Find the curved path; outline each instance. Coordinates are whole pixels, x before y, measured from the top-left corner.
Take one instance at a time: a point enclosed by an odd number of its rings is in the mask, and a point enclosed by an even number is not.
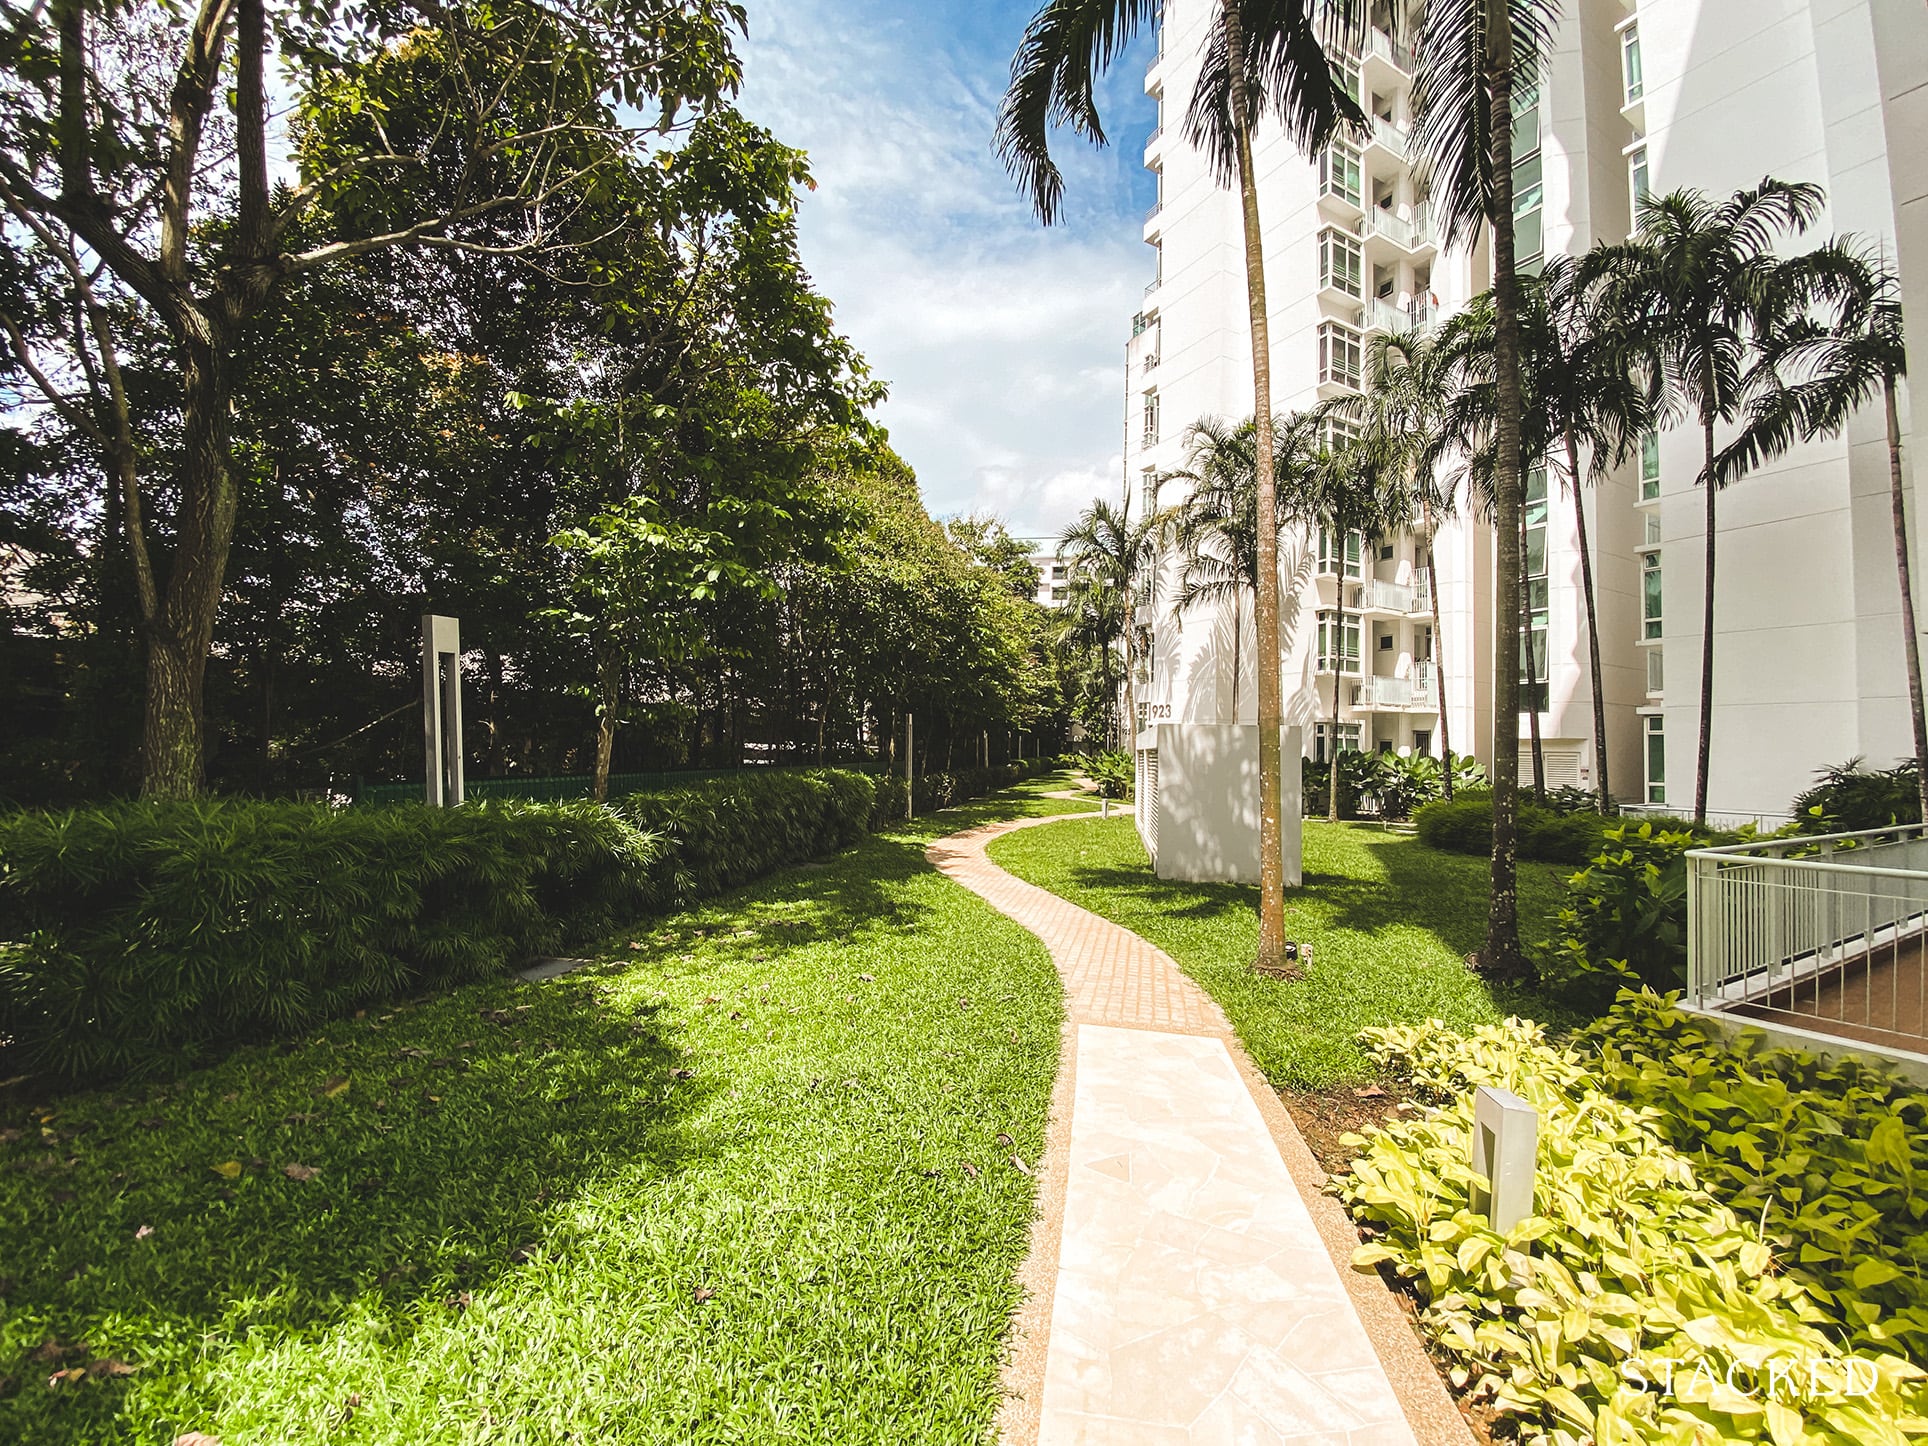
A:
[[[1220,1009],[1162,952],[1131,932],[1006,872],[986,857],[988,842],[1015,829],[1097,817],[1078,814],[983,825],[931,843],[928,860],[1044,941],[1065,982],[1068,1018],[1035,1223],[999,1430],[1005,1446],[1321,1443],[1466,1446],[1473,1439],[1399,1308],[1377,1281],[1345,1268],[1357,1238],[1336,1203],[1319,1192],[1324,1178],[1275,1094],[1244,1055]]]

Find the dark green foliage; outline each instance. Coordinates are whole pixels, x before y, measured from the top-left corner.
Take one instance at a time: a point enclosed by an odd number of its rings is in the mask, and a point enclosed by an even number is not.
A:
[[[1624,992],[1612,1012],[1583,1036],[1601,1049],[1600,1076],[1613,1094],[1644,1110],[1675,1147],[1692,1156],[1700,1179],[1742,1217],[1759,1221],[1781,1267],[1803,1283],[1849,1342],[1866,1351],[1902,1350],[1919,1365],[1928,1363],[1928,1282],[1919,1265],[1928,1247],[1928,1202],[1919,1185],[1928,1166],[1928,1094],[1885,1068],[1848,1056],[1830,1058],[1772,1048],[1757,1031],[1733,1039],[1652,994]]]
[[[1580,864],[1598,852],[1610,822],[1591,812],[1562,814],[1522,797],[1517,809],[1518,857],[1548,862]],[[1485,790],[1467,790],[1450,803],[1440,800],[1423,805],[1413,816],[1420,839],[1432,847],[1468,854],[1487,854],[1491,847],[1491,793]]]
[[[317,805],[212,800],[195,803],[132,803],[58,813],[21,812],[0,816],[0,996],[0,1030],[16,1068],[77,1078],[143,1072],[236,1039],[289,1031],[416,987],[471,980],[597,931],[652,902],[650,872],[663,851],[659,841],[593,806],[489,804],[454,810],[418,808],[339,812]]]
[[[1104,798],[1130,799],[1135,785],[1135,764],[1132,754],[1122,751],[1106,751],[1086,755],[1080,762],[1081,770],[1098,785],[1099,795]]]
[[[1367,816],[1396,821],[1410,818],[1418,807],[1444,795],[1444,764],[1431,756],[1345,749],[1339,754],[1340,818],[1351,819]],[[1328,770],[1326,764],[1305,758],[1302,762],[1303,809],[1309,817],[1328,814]],[[1485,782],[1484,768],[1468,756],[1454,755],[1451,761],[1456,797]]]
[[[240,1040],[288,1033],[413,990],[489,977],[534,955],[570,946],[642,913],[709,896],[787,865],[841,849],[902,814],[902,786],[848,771],[748,770],[685,789],[634,795],[615,806],[489,802],[446,811],[410,806],[339,812],[315,805],[219,800],[188,804],[132,803],[58,813],[0,814],[0,1074],[29,1072],[73,1080],[144,1074],[201,1057]],[[946,779],[947,788],[986,791],[1016,780],[1016,765]]]
[[[1865,770],[1859,757],[1818,771],[1816,784],[1793,800],[1792,810],[1802,833],[1850,832],[1921,822],[1918,769],[1914,760],[1905,761],[1890,770]]]

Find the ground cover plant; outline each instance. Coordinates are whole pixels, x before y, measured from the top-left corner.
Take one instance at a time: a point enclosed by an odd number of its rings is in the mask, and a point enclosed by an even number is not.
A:
[[[1464,960],[1483,940],[1487,870],[1484,861],[1432,850],[1410,838],[1352,825],[1305,824],[1304,889],[1287,892],[1287,937],[1313,950],[1304,981],[1286,982],[1255,975],[1255,888],[1177,883],[1155,879],[1131,819],[1022,830],[992,843],[990,855],[1008,870],[1140,934],[1169,953],[1225,1010],[1250,1055],[1276,1086],[1318,1090],[1366,1080],[1375,1068],[1355,1037],[1366,1026],[1438,1016],[1463,1025],[1492,1022],[1528,1006],[1544,1013],[1550,1005],[1532,992],[1495,987],[1470,973]],[[1521,912],[1530,945],[1546,943],[1562,898],[1564,870],[1535,864],[1520,870]]]
[[[1784,1175],[1754,1194],[1736,1188],[1735,1167],[1763,1141],[1740,1146],[1736,1121],[1706,1119],[1716,1093],[1773,1093],[1775,1085],[1733,1052],[1689,1064],[1691,1078],[1676,1088],[1671,1062],[1682,1038],[1655,995],[1628,1001],[1579,1048],[1552,1048],[1537,1025],[1517,1019],[1462,1032],[1434,1022],[1367,1032],[1377,1057],[1431,1108],[1351,1139],[1358,1155],[1333,1187],[1370,1236],[1354,1264],[1390,1267],[1419,1297],[1421,1331],[1446,1363],[1451,1381],[1537,1443],[1721,1440],[1873,1446],[1928,1435],[1928,1376],[1873,1324],[1889,1304],[1871,1288],[1892,1283],[1914,1259],[1913,1243],[1880,1242],[1862,1215],[1853,1230],[1821,1201],[1806,1222],[1777,1201]],[[1540,1114],[1535,1211],[1503,1236],[1489,1225],[1469,1160],[1473,1089],[1487,1084],[1521,1094]],[[1842,1116],[1815,1095],[1806,1102],[1816,1120],[1783,1146],[1801,1155],[1793,1175],[1831,1169],[1839,1192],[1901,1186],[1912,1162],[1890,1154],[1892,1123],[1864,1131],[1863,1143],[1827,1142],[1818,1122]],[[1818,1228],[1837,1274],[1821,1289],[1805,1267]],[[1850,1236],[1859,1236],[1858,1277],[1837,1252]]]
[[[1615,822],[1585,808],[1563,810],[1522,796],[1516,811],[1519,857],[1538,861],[1571,864],[1582,864],[1600,851],[1604,834]],[[1492,808],[1488,789],[1470,790],[1449,802],[1442,799],[1422,804],[1412,818],[1420,839],[1430,847],[1484,857],[1491,848]],[[1582,795],[1589,806],[1593,801],[1590,796]]]
[[[287,1044],[248,1048],[181,1078],[0,1111],[0,1439],[44,1446],[163,1441],[198,1430],[227,1442],[980,1442],[997,1406],[997,1358],[1025,1240],[1062,1015],[1058,979],[1038,942],[923,863],[928,838],[993,817],[1079,808],[1036,797],[1059,779],[863,841],[846,853],[613,936],[588,969],[542,985],[495,979],[334,1023]]]

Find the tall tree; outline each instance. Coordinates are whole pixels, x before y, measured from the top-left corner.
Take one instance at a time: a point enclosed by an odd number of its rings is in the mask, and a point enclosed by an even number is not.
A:
[[[1136,657],[1130,617],[1137,597],[1155,558],[1157,541],[1165,524],[1158,514],[1132,521],[1125,510],[1101,499],[1093,501],[1062,533],[1057,547],[1068,563],[1071,610],[1082,646],[1093,650],[1114,696],[1107,708],[1115,746],[1129,745],[1116,698]],[[1116,657],[1120,665],[1114,674],[1109,660]]]
[[[1520,610],[1522,559],[1519,540],[1522,488],[1520,347],[1513,190],[1514,96],[1521,69],[1537,83],[1564,7],[1560,0],[1429,0],[1418,37],[1414,145],[1447,239],[1471,248],[1485,230],[1490,235],[1495,307],[1495,524],[1497,535],[1494,719],[1491,770],[1494,798],[1488,927],[1480,967],[1495,979],[1521,979],[1531,973],[1518,934],[1516,819],[1518,778],[1519,659],[1512,636]]]
[[[1718,493],[1795,440],[1791,434],[1757,427],[1749,417],[1749,400],[1775,385],[1768,353],[1778,329],[1804,317],[1822,277],[1811,262],[1777,255],[1776,242],[1807,230],[1825,209],[1825,193],[1818,185],[1769,179],[1719,201],[1685,188],[1642,203],[1636,235],[1623,245],[1597,248],[1589,267],[1604,279],[1606,304],[1624,316],[1659,362],[1676,405],[1691,415],[1702,433],[1702,465],[1696,480],[1704,490],[1704,559],[1701,667],[1694,819],[1706,822],[1713,710]],[[1724,449],[1718,442],[1720,428],[1741,428]]]
[[[249,327],[291,278],[400,246],[533,254],[567,242],[593,177],[643,146],[618,107],[646,108],[660,132],[686,107],[711,105],[738,83],[730,33],[742,19],[729,0],[591,0],[395,5],[208,0],[182,10],[123,6],[110,0],[62,0],[15,12],[5,36],[12,80],[0,90],[0,200],[26,243],[54,263],[76,300],[74,327],[37,371],[104,456],[130,554],[147,654],[143,791],[180,798],[203,786],[203,686],[240,498],[229,436],[238,350]],[[124,377],[120,315],[131,297],[166,334],[180,378],[179,460],[166,486],[145,478]],[[273,181],[270,54],[292,73],[296,101],[287,123],[295,180]],[[521,233],[505,241],[497,220],[519,216]],[[153,515],[171,493],[173,517]]]
[[[1277,638],[1280,614],[1277,557],[1278,513],[1271,397],[1269,324],[1253,135],[1259,121],[1273,115],[1308,155],[1346,124],[1363,126],[1367,118],[1343,88],[1321,44],[1341,38],[1351,47],[1362,34],[1366,8],[1352,0],[1218,0],[1187,115],[1185,137],[1207,153],[1221,181],[1235,182],[1240,198],[1254,392],[1259,584],[1254,609],[1258,637]],[[999,117],[996,145],[1046,225],[1058,215],[1064,183],[1047,147],[1051,127],[1061,123],[1100,145],[1106,140],[1096,105],[1096,80],[1135,35],[1161,12],[1163,0],[1048,0],[1026,29]],[[1259,651],[1260,890],[1258,968],[1286,973],[1280,736],[1283,723],[1281,660],[1274,646]]]
[[[1445,463],[1449,445],[1448,414],[1455,387],[1453,358],[1435,333],[1416,332],[1372,334],[1368,342],[1366,373],[1369,402],[1384,433],[1404,439],[1405,481],[1428,560],[1427,587],[1432,630],[1432,661],[1438,710],[1444,796],[1450,802],[1455,788],[1437,561],[1434,553],[1439,527],[1456,512],[1459,500],[1456,473]]]
[[[1750,407],[1749,425],[1740,442],[1778,453],[1796,437],[1813,438],[1839,432],[1856,412],[1877,394],[1881,399],[1888,464],[1890,503],[1911,726],[1923,818],[1928,820],[1928,731],[1915,604],[1898,400],[1899,383],[1906,373],[1906,347],[1898,279],[1881,254],[1840,240],[1809,253],[1805,261],[1817,293],[1832,302],[1833,317],[1793,319],[1770,343],[1769,361],[1775,378]]]

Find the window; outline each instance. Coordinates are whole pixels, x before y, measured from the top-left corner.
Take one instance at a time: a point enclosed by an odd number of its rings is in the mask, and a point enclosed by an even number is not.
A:
[[[1642,145],[1629,152],[1628,160],[1629,182],[1631,209],[1636,229],[1639,225],[1642,205],[1650,196],[1650,184],[1647,147]]]
[[[1645,800],[1648,804],[1662,805],[1666,804],[1665,779],[1665,743],[1663,718],[1657,715],[1647,716],[1645,734],[1646,775]]]
[[[1661,557],[1657,551],[1642,555],[1642,597],[1643,639],[1658,640],[1662,635],[1662,582]]]
[[[1361,671],[1361,631],[1357,615],[1347,614],[1342,632],[1338,628],[1338,613],[1322,611],[1317,614],[1318,660],[1317,672],[1334,673],[1335,652],[1334,643],[1336,637],[1344,654],[1336,671],[1357,676]]]
[[[1357,238],[1334,228],[1325,228],[1319,232],[1319,289],[1332,289],[1359,300],[1363,294],[1363,258],[1361,242]]]
[[[1624,104],[1631,105],[1643,98],[1644,86],[1640,38],[1637,24],[1630,24],[1623,30],[1621,43],[1624,95]]]
[[[1416,629],[1415,636],[1414,658],[1416,662],[1431,662],[1434,657],[1433,638],[1433,629],[1429,624]]]
[[[1153,318],[1146,313],[1141,312],[1134,315],[1132,323],[1132,335],[1134,339],[1143,334],[1153,323]]]
[[[1661,541],[1661,520],[1657,512],[1650,511],[1644,514],[1642,547],[1658,547]]]
[[[1361,206],[1362,178],[1361,157],[1358,150],[1345,141],[1335,140],[1320,154],[1319,169],[1320,195],[1336,197],[1354,207]]]
[[[1659,646],[1647,650],[1647,680],[1646,691],[1651,696],[1657,696],[1664,693],[1664,649]]]
[[[1412,749],[1414,754],[1418,756],[1430,756],[1432,735],[1431,730],[1415,729],[1412,735]]]
[[[1377,639],[1377,649],[1382,652],[1388,652],[1392,650],[1394,643],[1394,639],[1391,633],[1381,633]]]
[[[1321,525],[1318,538],[1319,556],[1318,571],[1322,574],[1334,574],[1340,571],[1339,551],[1335,534],[1328,527]],[[1344,578],[1357,580],[1362,576],[1362,536],[1357,530],[1346,533],[1344,553]]]
[[[1363,339],[1360,333],[1336,322],[1321,323],[1318,334],[1319,350],[1319,382],[1355,390],[1361,389],[1363,378]]]
[[[1149,391],[1144,394],[1142,443],[1147,446],[1154,445],[1159,441],[1159,399],[1156,391]]]
[[[1640,500],[1644,502],[1656,500],[1660,494],[1660,456],[1659,435],[1657,431],[1650,431],[1643,437],[1640,460]]]
[[[1520,702],[1521,712],[1546,712],[1550,705],[1548,636],[1549,618],[1549,573],[1547,557],[1547,533],[1549,512],[1548,475],[1545,465],[1532,466],[1526,475],[1523,516],[1525,551],[1523,573],[1524,632],[1522,640]]]
[[[1141,469],[1141,486],[1142,518],[1150,518],[1157,509],[1158,484],[1156,469],[1151,467]]]
[[[1338,452],[1357,440],[1360,434],[1359,424],[1343,416],[1331,415],[1324,420],[1321,437],[1322,445],[1329,451]]]
[[[1328,721],[1316,721],[1314,728],[1314,762],[1325,763],[1329,761],[1328,744],[1331,734],[1332,724]],[[1358,751],[1361,737],[1361,725],[1354,723],[1339,723],[1337,734],[1339,751]]]
[[[1531,271],[1543,258],[1543,177],[1541,152],[1540,87],[1536,77],[1526,76],[1518,83],[1514,95],[1513,171],[1515,258],[1517,266]]]

